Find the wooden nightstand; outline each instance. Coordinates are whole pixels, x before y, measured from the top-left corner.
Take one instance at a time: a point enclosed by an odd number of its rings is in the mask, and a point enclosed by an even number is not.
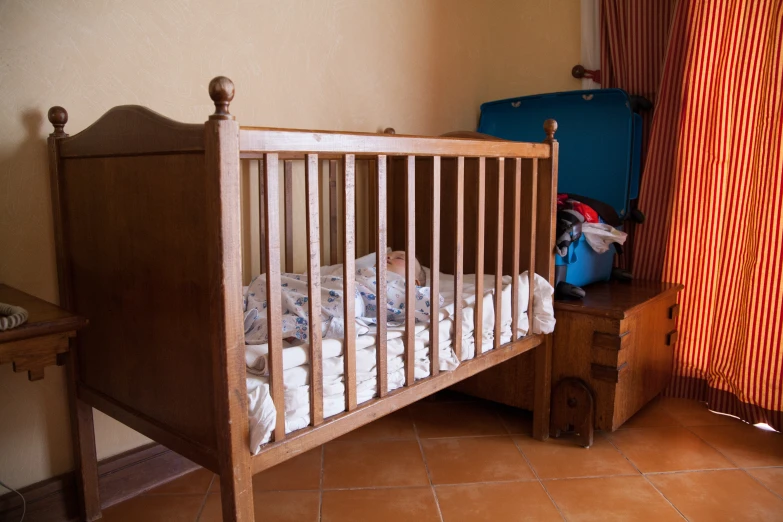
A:
[[[77,331],[87,324],[87,320],[64,310],[52,304],[0,283],[0,302],[22,307],[28,311],[29,315],[28,321],[18,327],[0,332],[0,364],[12,363],[16,372],[27,371],[30,381],[41,380],[44,376],[44,368],[55,364],[60,365],[65,363],[64,355],[69,352],[69,339],[75,337]]]
[[[666,387],[670,381],[673,364],[673,347],[677,340],[676,319],[679,313],[677,294],[684,286],[676,284],[642,281],[627,283],[612,282],[592,285],[586,288],[587,296],[580,301],[559,301],[554,304],[556,320],[552,358],[552,384],[551,435],[557,437],[563,431],[573,429],[581,434],[584,447],[592,444],[594,428],[613,432]]]

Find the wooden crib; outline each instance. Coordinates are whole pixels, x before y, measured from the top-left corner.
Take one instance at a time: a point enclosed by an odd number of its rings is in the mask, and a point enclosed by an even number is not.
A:
[[[216,109],[205,124],[181,124],[138,106],[117,106],[79,134],[69,137],[64,131],[68,113],[58,106],[48,112],[55,130],[48,138],[61,305],[90,319],[90,325],[71,347],[68,372],[80,488],[85,520],[100,519],[92,407],[101,411],[219,475],[224,520],[254,521],[251,480],[252,475],[492,367],[513,377],[517,370],[501,364],[535,347],[535,436],[544,440],[548,432],[550,336],[516,334],[519,307],[517,274],[528,268],[552,282],[557,163],[556,122],[548,119],[544,143],[240,127],[228,110],[235,86],[225,77],[212,80],[208,89]],[[386,324],[378,324],[378,397],[356,406],[354,324],[346,320],[345,378],[347,412],[324,419],[322,407],[319,271],[323,261],[342,261],[346,275],[353,275],[358,243],[384,260],[387,247],[407,251],[406,303],[414,300],[413,258],[417,258],[434,273],[443,272],[455,275],[455,331],[459,332],[463,273],[512,275],[512,341],[500,346],[500,313],[496,313],[494,349],[481,354],[481,342],[476,343],[476,357],[447,372],[438,372],[438,350],[430,350],[432,376],[413,382],[413,327],[404,332],[406,386],[386,393]],[[311,344],[310,427],[286,434],[283,414],[278,415],[273,439],[254,457],[249,450],[241,285],[256,271],[265,271],[268,283],[270,390],[277,412],[283,412],[282,358],[280,273],[294,264],[291,176],[297,162],[304,164],[306,261],[310,293]],[[378,262],[378,288],[386,288],[386,262]],[[357,193],[366,217],[356,226]],[[438,346],[438,328],[433,320],[430,346]],[[345,277],[345,295],[353,294],[353,277]],[[345,316],[353,317],[353,300],[345,299]],[[496,311],[500,306],[500,277],[496,278]],[[452,347],[459,356],[462,340],[455,334]],[[413,306],[407,306],[406,325],[413,325]],[[357,170],[363,173],[361,192],[357,192]],[[432,293],[438,294],[438,278],[434,276]],[[319,233],[328,219],[329,236]]]

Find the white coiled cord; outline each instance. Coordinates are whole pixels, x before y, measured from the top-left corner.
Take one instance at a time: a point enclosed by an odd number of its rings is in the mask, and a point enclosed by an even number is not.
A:
[[[2,331],[17,327],[27,321],[29,314],[24,308],[3,303],[0,303],[0,331]]]

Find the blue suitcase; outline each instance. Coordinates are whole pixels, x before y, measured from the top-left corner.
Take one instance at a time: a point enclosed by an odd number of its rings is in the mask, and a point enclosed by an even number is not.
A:
[[[628,219],[631,211],[631,200],[638,198],[642,131],[642,117],[633,112],[628,94],[621,89],[601,89],[536,95],[484,103],[481,107],[481,114],[478,132],[516,141],[541,141],[543,134],[542,123],[550,117],[559,122],[556,137],[560,144],[558,180],[558,192],[576,194],[604,202],[614,208],[621,220]],[[578,287],[610,279],[613,269],[614,247],[601,255],[593,251],[583,236],[571,245],[566,256],[556,256],[556,283],[563,281]]]

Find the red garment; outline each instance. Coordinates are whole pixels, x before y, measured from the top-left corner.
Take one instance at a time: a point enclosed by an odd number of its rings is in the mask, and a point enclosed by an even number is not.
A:
[[[564,210],[571,209],[581,214],[584,218],[584,222],[593,223],[599,223],[599,217],[596,211],[591,207],[581,202],[569,198],[567,194],[563,193],[557,195],[557,204],[558,210]]]

